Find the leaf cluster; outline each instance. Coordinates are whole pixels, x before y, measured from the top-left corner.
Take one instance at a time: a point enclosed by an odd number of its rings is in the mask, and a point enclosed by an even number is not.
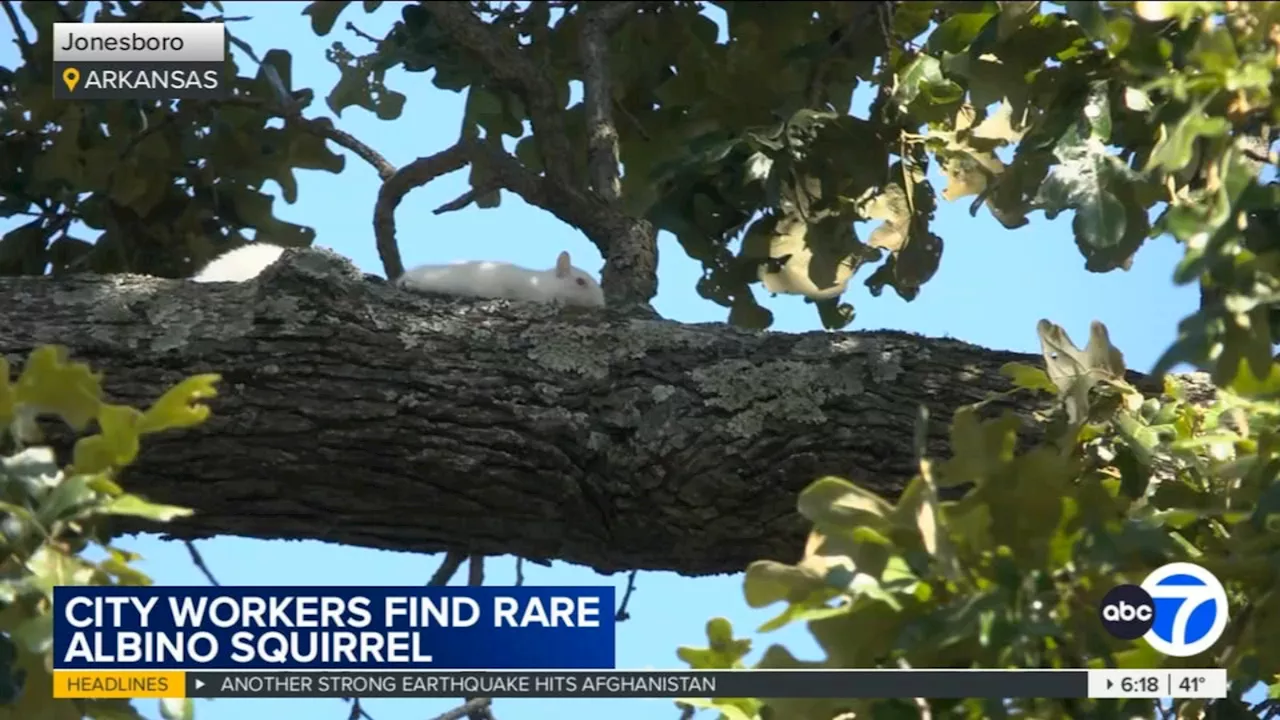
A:
[[[206,2],[100,3],[89,18],[85,2],[19,2],[18,6],[37,33],[23,45],[24,63],[16,68],[0,67],[0,218],[31,218],[0,237],[0,276],[78,272],[128,272],[183,278],[216,254],[255,238],[290,247],[308,247],[314,238],[314,230],[282,221],[273,216],[274,197],[262,190],[267,180],[277,182],[287,203],[297,200],[297,169],[343,170],[344,159],[327,148],[324,141],[289,115],[281,127],[269,126],[284,102],[304,108],[312,102],[310,89],[280,99],[260,66],[255,75],[241,76],[233,58],[227,57],[230,97],[227,101],[149,100],[67,102],[54,99],[51,91],[53,26],[57,22],[201,22]],[[274,51],[263,61],[289,86],[291,56],[285,51]]]
[[[133,565],[141,557],[111,543],[109,523],[113,517],[127,516],[162,522],[192,514],[189,509],[152,503],[126,491],[115,481],[119,471],[135,460],[144,435],[196,426],[206,419],[210,410],[200,402],[215,395],[216,375],[194,375],[171,388],[145,410],[106,402],[100,377],[82,363],[70,361],[64,348],[46,345],[33,351],[15,379],[5,359],[0,358],[0,683],[0,720],[142,720],[128,700],[54,700],[52,670],[53,594],[55,587],[85,585],[132,586],[151,584],[151,579]],[[74,445],[71,462],[61,467],[52,448],[42,445],[39,418],[56,417],[81,435]],[[194,713],[189,698],[161,701],[164,720],[190,720]]]
[[[951,457],[941,461],[921,460],[920,471],[894,503],[839,477],[815,480],[800,496],[797,510],[813,525],[803,558],[796,565],[762,560],[747,567],[744,596],[752,608],[781,604],[782,612],[757,630],[764,632],[804,621],[827,658],[815,662],[797,659],[781,645],[769,646],[756,668],[1117,668],[1222,667],[1229,671],[1231,697],[1205,708],[1202,701],[1180,701],[1179,713],[1207,710],[1212,717],[1253,717],[1239,698],[1260,681],[1280,690],[1280,481],[1280,363],[1260,379],[1244,368],[1235,383],[1205,396],[1192,380],[1167,378],[1162,395],[1148,398],[1123,379],[1123,361],[1098,324],[1084,350],[1075,347],[1060,327],[1042,320],[1040,333],[1047,369],[1012,363],[1003,370],[1015,383],[1010,393],[1054,394],[1059,402],[1041,419],[1044,441],[1030,445],[1019,437],[1019,420],[1012,416],[984,417],[981,404],[958,410],[951,426]],[[1163,657],[1141,641],[1120,641],[1105,633],[1097,616],[1103,594],[1120,583],[1138,583],[1154,568],[1173,561],[1195,562],[1216,574],[1228,589],[1233,620],[1222,641],[1198,658]],[[930,700],[932,717],[1154,718],[1153,701],[1021,700],[1010,702],[972,700]],[[759,698],[683,701],[713,707],[726,718],[831,718],[843,711],[859,717],[919,717],[912,701]],[[720,617],[708,625],[709,648],[680,648],[679,657],[695,668],[738,668],[752,646]],[[939,489],[968,488],[958,500],[941,501]]]

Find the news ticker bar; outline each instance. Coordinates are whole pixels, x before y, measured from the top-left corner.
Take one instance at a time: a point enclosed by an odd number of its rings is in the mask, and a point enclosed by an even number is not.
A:
[[[817,698],[1225,698],[1228,685],[1225,669],[1181,669],[1177,670],[756,670],[700,671],[692,670],[456,671],[55,671],[54,698],[381,698],[432,698],[474,696],[510,698],[687,698],[726,697]]]

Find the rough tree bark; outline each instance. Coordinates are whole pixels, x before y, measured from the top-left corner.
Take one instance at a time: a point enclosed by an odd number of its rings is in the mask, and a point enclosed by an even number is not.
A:
[[[196,516],[162,529],[182,538],[218,535],[319,540],[404,551],[432,552],[463,547],[472,553],[561,559],[607,572],[636,568],[669,570],[689,575],[736,572],[756,558],[795,559],[806,531],[794,510],[797,491],[824,473],[848,477],[890,494],[913,472],[911,442],[917,405],[931,409],[933,452],[945,454],[945,424],[957,407],[1009,386],[997,369],[1010,360],[1039,362],[1038,358],[894,332],[785,334],[745,332],[718,324],[692,325],[546,306],[417,296],[363,276],[345,260],[326,251],[291,251],[257,281],[239,284],[201,284],[140,276],[0,277],[0,349],[16,366],[33,347],[56,342],[103,373],[112,398],[144,406],[174,382],[197,372],[222,373],[213,419],[199,429],[149,439],[122,484],[155,500],[195,508]]]

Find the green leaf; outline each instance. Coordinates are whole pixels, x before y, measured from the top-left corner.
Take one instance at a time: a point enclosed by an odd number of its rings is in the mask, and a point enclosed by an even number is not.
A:
[[[88,475],[73,475],[62,480],[44,500],[39,507],[38,516],[41,526],[50,527],[56,521],[68,519],[78,514],[79,510],[95,501],[98,496],[88,487]]]
[[[884,603],[895,611],[901,611],[902,607],[901,603],[894,597],[890,591],[883,587],[878,579],[866,573],[853,571],[843,567],[833,567],[830,572],[827,579],[828,584],[838,587],[845,593],[854,597],[861,596]]]
[[[339,15],[351,2],[345,1],[336,1],[323,0],[316,2],[311,2],[301,13],[311,17],[311,26],[314,33],[319,36],[325,36],[331,31]],[[166,720],[171,720],[166,715]]]
[[[840,527],[855,527],[859,524],[883,518],[893,512],[893,506],[873,492],[860,488],[849,481],[834,477],[824,477],[812,483],[801,493],[798,503],[799,513],[816,525],[832,525]]]
[[[167,522],[179,517],[187,517],[194,514],[193,510],[181,507],[151,503],[135,495],[127,494],[113,499],[102,508],[103,513],[108,514],[140,517],[161,522]]]
[[[1046,320],[1041,320],[1037,327],[1049,377],[1057,387],[1067,407],[1069,422],[1078,426],[1087,414],[1089,390],[1100,381],[1122,379],[1125,371],[1124,357],[1110,342],[1105,326],[1096,321],[1091,324],[1090,340],[1083,351],[1074,346],[1064,329]]]
[[[30,618],[21,623],[11,634],[12,639],[32,653],[39,655],[44,655],[52,649],[53,639],[53,616],[49,614],[41,614]]]
[[[1090,136],[1071,134],[1056,145],[1053,153],[1059,160],[1037,191],[1032,205],[1044,210],[1046,218],[1053,220],[1063,210],[1072,209],[1076,211],[1072,226],[1078,245],[1090,261],[1089,269],[1100,272],[1127,265],[1145,237],[1148,229],[1144,209],[1134,204],[1135,179],[1124,163],[1111,155],[1098,136],[1111,124],[1109,120],[1100,118],[1091,122]]]
[[[741,660],[750,652],[751,642],[745,639],[734,639],[731,624],[725,618],[714,618],[707,623],[706,632],[711,646],[706,648],[679,647],[676,655],[694,669],[729,669],[742,667]]]
[[[119,585],[132,586],[149,586],[153,584],[151,578],[144,573],[130,566],[123,557],[115,555],[99,563],[99,568],[104,572],[114,577]]]
[[[1000,474],[1013,457],[1017,441],[1016,432],[1019,422],[1015,416],[1006,415],[996,420],[982,421],[973,409],[963,408],[957,411],[951,427],[951,438],[952,458],[942,465],[943,472],[938,484],[942,487],[953,487],[970,483],[980,484]]]
[[[1274,399],[1280,396],[1280,363],[1271,363],[1266,379],[1259,379],[1253,372],[1247,360],[1241,359],[1239,369],[1230,385],[1230,389],[1242,397]]]
[[[210,414],[209,408],[199,402],[218,396],[215,384],[222,378],[216,374],[203,374],[188,377],[165,392],[142,416],[137,426],[140,434],[147,434],[166,430],[188,428],[204,422]]]
[[[745,600],[749,606],[754,608],[765,607],[774,603],[785,600],[792,604],[801,603],[821,593],[825,587],[824,578],[812,569],[773,561],[763,560],[751,563],[745,572],[743,584]]]
[[[404,94],[384,88],[377,93],[375,103],[375,115],[382,120],[394,120],[401,116],[407,98]]]
[[[706,634],[713,647],[726,644],[732,640],[733,635],[732,624],[726,618],[714,618],[708,622],[706,628]]]
[[[375,110],[372,90],[368,81],[368,72],[363,66],[341,66],[340,71],[340,77],[326,98],[327,105],[336,116],[341,117],[342,111],[348,107],[355,106],[371,111]]]
[[[928,55],[920,55],[898,74],[898,85],[894,94],[895,101],[902,107],[910,106],[917,98],[924,96],[931,104],[942,104],[956,101],[963,97],[964,92],[960,86],[944,77],[938,60]]]
[[[1042,391],[1056,394],[1059,390],[1045,371],[1041,369],[1027,364],[1011,362],[1002,366],[1000,370],[1001,374],[1009,378],[1015,386],[1025,389]]]
[[[926,46],[929,52],[935,54],[941,51],[956,53],[963,51],[998,14],[985,5],[981,12],[969,13],[958,13],[943,21],[930,35]]]
[[[59,414],[74,430],[81,431],[97,414],[102,401],[101,375],[92,373],[86,364],[69,361],[67,349],[59,346],[42,346],[32,351],[21,375],[12,391],[12,401],[16,407],[26,406],[34,411]],[[0,383],[7,384],[7,376]]]
[[[1173,126],[1172,130],[1165,132],[1148,159],[1145,171],[1150,171],[1158,168],[1170,173],[1175,173],[1180,171],[1191,163],[1194,157],[1196,141],[1202,137],[1214,138],[1224,136],[1230,129],[1230,124],[1225,118],[1209,115],[1203,112],[1203,108],[1193,108],[1179,119]]]
[[[789,605],[778,615],[767,621],[757,628],[757,632],[764,633],[771,632],[796,622],[811,622],[850,612],[850,606],[846,604],[834,607],[798,603]]]
[[[103,405],[99,408],[98,421],[101,430],[99,434],[82,438],[75,444],[73,455],[73,466],[76,472],[91,474],[128,465],[136,458],[140,445],[138,426],[143,414],[130,406]]]

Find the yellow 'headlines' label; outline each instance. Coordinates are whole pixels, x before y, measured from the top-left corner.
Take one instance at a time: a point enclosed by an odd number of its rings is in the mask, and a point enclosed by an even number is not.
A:
[[[83,671],[59,670],[54,672],[53,697],[61,699],[81,698],[88,699],[142,698],[186,698],[185,671]]]

